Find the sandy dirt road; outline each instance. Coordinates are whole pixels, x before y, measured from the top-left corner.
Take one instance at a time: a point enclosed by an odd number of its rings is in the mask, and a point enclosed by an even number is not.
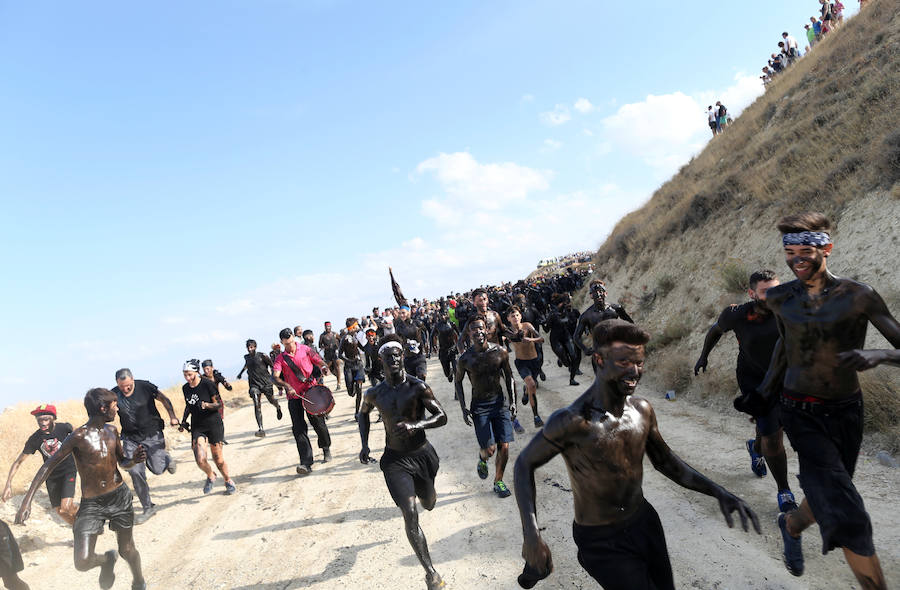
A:
[[[341,389],[329,424],[333,439],[333,462],[316,464],[312,476],[296,476],[297,455],[288,418],[276,423],[273,407],[264,408],[269,437],[257,440],[251,406],[230,409],[226,415],[226,457],[238,487],[237,495],[224,496],[221,477],[213,494],[202,495],[203,476],[193,463],[187,436],[167,432],[179,466],[176,475],[150,476],[151,491],[160,513],[134,531],[150,589],[166,590],[174,588],[256,590],[359,588],[424,588],[424,576],[404,536],[400,514],[390,499],[377,465],[363,466],[358,462],[359,441],[351,399]],[[655,404],[662,434],[673,449],[693,465],[747,500],[758,513],[764,530],[761,536],[727,528],[714,499],[681,489],[646,465],[644,493],[659,512],[666,533],[677,587],[707,589],[838,589],[858,587],[839,552],[821,556],[821,540],[815,527],[804,538],[807,573],[799,579],[787,574],[780,560],[781,544],[774,518],[777,512],[773,480],[753,477],[743,443],[753,427],[737,413],[725,415],[679,401],[667,402],[657,393],[644,389],[641,393]],[[429,382],[451,417],[447,426],[427,433],[442,460],[437,482],[438,502],[433,512],[422,511],[421,520],[436,567],[452,589],[514,589],[521,566],[521,530],[514,497],[499,500],[475,473],[477,446],[472,429],[464,425],[451,388],[436,361],[429,361]],[[49,515],[46,493],[41,491],[27,526],[12,526],[22,546],[26,569],[22,575],[33,589],[96,588],[97,571],[81,574],[72,565],[71,530]],[[554,556],[556,571],[536,588],[594,588],[598,586],[580,569],[571,537],[572,510],[568,479],[563,461],[559,457],[537,472],[539,519]],[[900,474],[863,455],[855,478],[874,522],[876,544],[890,584],[900,584],[900,510],[896,509]],[[571,401],[588,384],[588,376],[581,377],[582,387],[568,387],[566,376],[549,353],[545,366],[548,378],[539,391],[543,416]],[[506,482],[512,486],[512,460],[534,433],[530,410],[520,406],[527,432],[514,442]],[[128,589],[131,581],[125,562],[119,561],[115,589]],[[384,443],[381,424],[375,424],[370,446],[377,458]],[[21,496],[0,507],[0,518],[11,522]],[[108,531],[98,540],[98,551],[115,548],[114,535]],[[796,458],[789,449],[790,471],[796,474]]]

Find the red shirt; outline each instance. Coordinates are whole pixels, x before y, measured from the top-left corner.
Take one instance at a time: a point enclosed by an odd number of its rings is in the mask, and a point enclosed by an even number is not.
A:
[[[301,344],[297,344],[297,348],[294,354],[290,355],[285,351],[278,355],[273,364],[273,372],[276,373],[280,372],[282,379],[288,383],[294,390],[298,394],[303,394],[317,383],[313,380],[306,382],[301,382],[296,376],[289,365],[283,358],[288,355],[294,363],[300,370],[304,377],[309,378],[312,373],[314,365],[319,365],[323,363],[321,357],[308,346]],[[298,399],[299,395],[292,395],[288,391],[287,397],[293,399]]]

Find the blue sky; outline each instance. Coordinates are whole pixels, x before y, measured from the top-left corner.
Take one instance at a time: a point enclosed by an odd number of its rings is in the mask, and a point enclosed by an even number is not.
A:
[[[123,365],[163,386],[178,383],[183,359],[212,357],[230,378],[239,368],[247,336],[267,347],[281,327],[298,323],[314,329],[391,301],[386,266],[393,265],[408,296],[429,296],[526,275],[540,258],[599,246],[620,215],[636,207],[707,141],[705,105],[721,98],[735,114],[761,92],[757,74],[785,28],[803,42],[803,25],[816,10],[817,2],[756,1],[749,19],[741,3],[669,2],[622,3],[546,2],[363,3],[274,1],[157,3],[0,3],[0,181],[3,282],[0,405],[26,399],[49,401],[79,397],[88,387],[113,384],[112,374]]]

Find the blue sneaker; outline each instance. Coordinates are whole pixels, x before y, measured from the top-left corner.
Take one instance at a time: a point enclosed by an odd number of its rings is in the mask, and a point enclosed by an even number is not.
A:
[[[509,497],[511,494],[511,492],[504,482],[501,480],[494,483],[493,488],[494,493],[498,495],[498,497],[503,498]]]
[[[513,425],[514,429],[517,434],[522,434],[526,433],[524,428],[519,422],[517,418],[513,418]]]
[[[778,490],[777,499],[780,512],[786,513],[798,508],[795,498],[790,489]]]
[[[748,439],[746,445],[751,458],[751,471],[758,477],[765,477],[767,474],[767,470],[764,457],[754,451],[754,439]]]
[[[478,476],[482,479],[486,479],[488,476],[488,467],[487,462],[483,459],[479,459],[477,466],[477,470]]]
[[[789,573],[795,576],[801,576],[804,571],[804,562],[801,543],[801,537],[794,537],[789,534],[786,527],[786,514],[782,512],[777,516],[777,523],[782,535],[784,544],[783,561]]]
[[[226,481],[225,484],[225,494],[227,495],[231,495],[235,493],[236,489],[236,487],[233,482],[230,482]]]
[[[203,489],[203,493],[205,494],[209,494],[212,490],[214,484],[214,480],[212,479],[207,479],[204,485]]]

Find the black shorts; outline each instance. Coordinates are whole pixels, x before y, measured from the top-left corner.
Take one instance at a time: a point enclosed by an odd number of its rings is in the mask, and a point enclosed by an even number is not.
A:
[[[541,370],[540,360],[537,357],[533,359],[523,360],[515,359],[514,362],[516,368],[522,379],[526,379],[529,376],[536,380]]]
[[[380,461],[380,465],[387,486],[392,498],[398,506],[412,496],[419,496],[421,491],[433,488],[434,480],[439,469],[439,458],[434,448],[429,442],[425,441],[420,447],[412,451],[403,453],[386,447]]]
[[[76,476],[77,472],[74,472],[61,476],[54,475],[46,480],[46,486],[52,508],[60,507],[62,498],[73,498],[75,493],[76,481]]]
[[[675,590],[674,582],[663,530],[657,512],[645,499],[642,505],[631,517],[620,523],[602,526],[586,526],[573,523],[573,537],[578,549],[577,557],[580,564],[605,590]]]
[[[18,545],[10,529],[6,523],[0,520],[0,574],[5,575],[22,571],[24,566]]]
[[[862,395],[857,395],[843,401],[818,404],[796,404],[782,397],[782,422],[792,447],[798,455],[800,484],[818,525],[823,541],[823,554],[837,547],[845,548],[859,555],[870,556],[875,554],[872,526],[862,500],[852,481],[862,440],[863,420]]]
[[[415,356],[408,356],[404,357],[404,368],[407,373],[416,377],[424,381],[427,374],[427,360],[424,354],[420,354]]]
[[[204,436],[209,444],[217,444],[224,441],[224,422],[217,416],[208,418],[204,422],[193,424],[191,433],[192,441]]]
[[[324,355],[324,359],[326,363],[330,363],[338,360],[337,348],[333,349],[326,349],[323,351]]]
[[[126,484],[122,483],[119,487],[112,491],[101,495],[89,498],[82,498],[73,528],[74,536],[93,535],[102,534],[105,522],[109,520],[109,528],[113,531],[125,530],[133,527],[134,517],[132,502],[133,496],[131,491]]]
[[[262,395],[272,395],[274,392],[273,387],[271,382],[267,385],[262,387],[255,385],[250,386],[248,392],[248,393],[252,399],[255,391],[257,396]]]

